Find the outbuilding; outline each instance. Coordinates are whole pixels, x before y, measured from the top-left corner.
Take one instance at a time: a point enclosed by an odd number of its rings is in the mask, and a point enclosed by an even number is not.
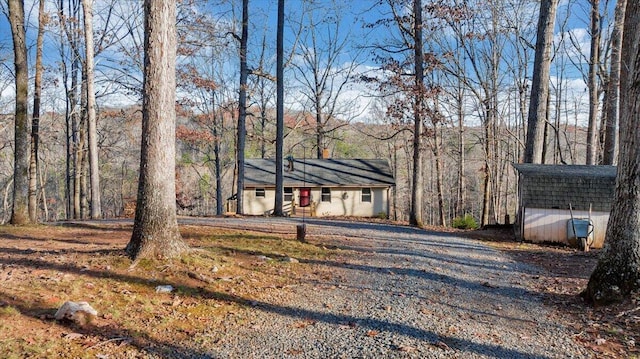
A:
[[[549,242],[564,243],[573,245],[570,220],[574,219],[591,220],[593,226],[591,248],[602,248],[604,240],[615,189],[616,166],[560,165],[524,164],[513,164],[518,173],[518,217],[516,223],[516,234],[522,240],[532,242]]]
[[[358,216],[362,217],[389,216],[389,206],[390,190],[395,184],[394,178],[387,160],[381,159],[295,159],[291,157],[284,161],[284,209],[287,215],[297,215],[305,213],[311,216]],[[273,212],[275,200],[275,174],[276,164],[274,159],[246,159],[245,164],[244,194],[243,198],[245,215],[267,215]]]

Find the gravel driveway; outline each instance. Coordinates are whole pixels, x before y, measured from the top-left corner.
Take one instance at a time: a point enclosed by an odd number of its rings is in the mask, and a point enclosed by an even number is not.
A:
[[[315,219],[306,219],[308,238],[312,243],[346,249],[345,255],[338,258],[311,263],[318,272],[331,273],[321,280],[298,283],[265,298],[243,313],[235,325],[226,326],[224,335],[210,348],[212,357],[221,358],[550,358],[589,358],[590,354],[571,339],[575,332],[559,323],[552,309],[544,307],[541,294],[529,289],[537,269],[515,262],[506,255],[481,243],[449,234],[438,233],[391,225]],[[247,228],[276,233],[294,233],[300,219],[248,218],[228,218],[224,219],[180,219],[183,224],[204,224],[232,228]]]

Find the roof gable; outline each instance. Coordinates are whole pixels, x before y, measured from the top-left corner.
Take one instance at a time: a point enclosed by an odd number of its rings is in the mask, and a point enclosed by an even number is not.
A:
[[[289,161],[284,160],[284,185],[288,187],[315,186],[382,186],[387,187],[396,185],[388,161],[381,159],[293,159],[293,171],[289,171]],[[245,164],[245,187],[275,186],[275,159],[246,159]]]

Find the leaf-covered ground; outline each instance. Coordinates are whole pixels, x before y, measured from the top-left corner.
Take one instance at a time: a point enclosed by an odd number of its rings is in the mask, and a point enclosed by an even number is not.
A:
[[[181,226],[183,236],[195,250],[181,259],[166,263],[141,262],[133,268],[123,249],[129,239],[131,227],[107,225],[84,227],[40,226],[21,228],[0,226],[0,351],[4,358],[44,357],[57,358],[96,357],[111,358],[189,354],[191,342],[197,342],[196,333],[216,336],[213,329],[234,320],[234,314],[266,294],[265,288],[277,290],[291,284],[292,279],[313,276],[305,265],[289,263],[288,258],[322,259],[332,255],[332,251],[283,237],[192,226]],[[89,302],[99,313],[96,319],[84,326],[54,320],[55,311],[67,300]],[[156,293],[158,285],[171,285],[176,289],[171,293]]]
[[[624,303],[602,307],[595,307],[585,304],[580,294],[586,287],[590,275],[597,263],[600,250],[593,250],[586,252],[571,248],[553,245],[541,245],[513,242],[513,236],[509,230],[494,230],[492,231],[476,231],[468,234],[472,237],[492,242],[493,246],[508,253],[516,260],[530,264],[540,269],[540,274],[533,278],[537,280],[536,291],[544,294],[546,303],[554,309],[558,322],[566,322],[576,330],[575,340],[592,350],[595,358],[640,358],[640,348],[636,348],[636,341],[640,336],[640,295]]]
[[[313,260],[352,255],[349,251],[310,243],[300,243],[290,235],[260,233],[255,231],[224,229],[202,226],[181,226],[183,236],[195,250],[181,259],[166,263],[142,262],[133,267],[123,251],[131,232],[130,225],[106,223],[98,225],[11,227],[0,227],[0,352],[7,358],[74,358],[78,357],[107,358],[186,356],[194,352],[200,342],[215,342],[223,327],[246,320],[241,313],[268,295],[287,295],[287,286],[332,274],[316,270]],[[512,242],[508,233],[495,231],[468,235],[492,241],[493,246],[507,252],[517,260],[531,264],[540,269],[536,278],[537,291],[543,293],[558,322],[573,326],[577,334],[574,339],[592,350],[594,357],[638,357],[635,341],[640,333],[640,304],[633,301],[614,306],[593,308],[584,304],[578,294],[585,286],[589,275],[597,260],[597,251],[585,253],[570,249]],[[56,321],[53,316],[58,307],[68,300],[89,302],[100,313],[91,323],[81,326],[73,323]],[[171,285],[176,289],[171,293],[156,293],[158,285]]]

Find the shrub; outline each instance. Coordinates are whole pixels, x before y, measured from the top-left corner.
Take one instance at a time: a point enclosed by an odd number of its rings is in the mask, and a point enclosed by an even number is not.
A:
[[[459,229],[477,229],[478,225],[474,218],[469,214],[465,214],[465,216],[463,217],[458,217],[454,218],[452,223],[452,227]]]

